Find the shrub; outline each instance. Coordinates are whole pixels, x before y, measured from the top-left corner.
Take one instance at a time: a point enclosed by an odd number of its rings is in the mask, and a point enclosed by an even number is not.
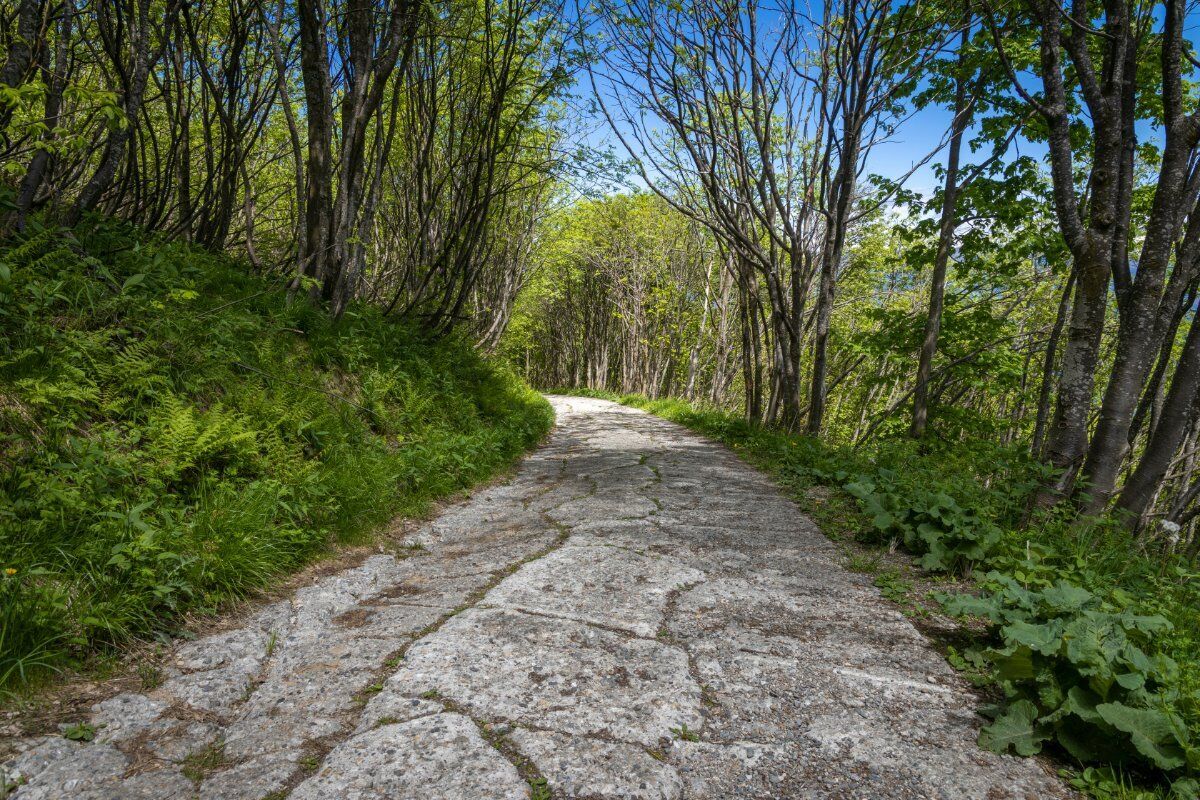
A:
[[[1000,529],[973,510],[964,509],[954,498],[942,491],[903,487],[894,470],[880,469],[872,475],[863,475],[844,485],[844,489],[859,500],[862,509],[870,518],[880,541],[898,539],[908,551],[920,556],[919,563],[925,570],[966,572],[972,565],[984,560],[1000,540]]]
[[[1154,648],[1154,637],[1169,631],[1172,624],[1162,615],[1143,613],[1132,604],[1114,604],[1089,590],[1063,579],[1039,588],[1027,588],[1012,577],[993,570],[984,578],[982,596],[943,596],[943,602],[950,612],[984,618],[989,621],[995,645],[967,652],[967,659],[990,668],[1009,700],[1004,708],[995,710],[993,722],[982,730],[981,744],[998,751],[1011,749],[1021,755],[1033,755],[1051,738],[1080,762],[1122,764],[1139,761],[1170,774],[1200,764],[1200,750],[1193,747],[1186,722],[1178,711],[1180,670],[1174,659]]]

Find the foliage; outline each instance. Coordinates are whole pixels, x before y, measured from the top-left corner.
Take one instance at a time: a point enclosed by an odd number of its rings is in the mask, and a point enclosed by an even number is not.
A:
[[[961,570],[984,559],[999,540],[1001,531],[993,524],[980,518],[977,512],[962,508],[954,498],[943,492],[915,489],[904,493],[897,472],[881,468],[872,476],[862,476],[844,485],[845,489],[859,500],[879,534],[887,539],[896,538],[911,552],[921,554],[920,564],[925,569],[939,571]]]
[[[1012,750],[1024,756],[1039,752],[1044,741],[1053,739],[1080,762],[1122,764],[1140,759],[1168,773],[1199,764],[1200,750],[1193,749],[1185,720],[1176,709],[1186,700],[1180,696],[1179,667],[1173,658],[1154,648],[1156,635],[1171,630],[1171,623],[1161,615],[1141,612],[1135,597],[1118,604],[1063,578],[1032,588],[1001,572],[990,571],[982,582],[983,594],[945,597],[945,605],[950,612],[988,619],[999,644],[967,653],[968,660],[990,667],[1010,701],[982,731],[981,743],[997,751]]]
[[[365,306],[352,307],[339,323],[306,302],[288,303],[282,289],[226,258],[184,245],[149,242],[134,229],[99,223],[73,230],[39,229],[0,248],[0,414],[0,688],[16,686],[137,637],[171,633],[187,613],[212,611],[225,601],[247,595],[338,542],[355,542],[396,513],[419,514],[429,501],[489,476],[540,437],[552,420],[546,403],[460,340],[432,341]]]

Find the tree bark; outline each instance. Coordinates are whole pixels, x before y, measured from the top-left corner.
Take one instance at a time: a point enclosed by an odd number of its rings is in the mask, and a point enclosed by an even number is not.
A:
[[[1193,321],[1166,397],[1160,419],[1148,441],[1139,463],[1124,484],[1116,504],[1117,509],[1128,514],[1135,523],[1144,515],[1183,440],[1192,418],[1197,397],[1200,397],[1200,323]]]
[[[70,50],[70,40],[74,17],[74,4],[69,0],[62,4],[53,64],[43,64],[43,79],[47,87],[44,105],[43,122],[47,130],[46,137],[51,136],[54,129],[58,126],[64,92],[67,84],[68,58]],[[29,214],[33,208],[46,176],[53,162],[52,152],[43,145],[34,153],[20,186],[9,224],[12,229],[18,231],[24,230]]]
[[[1182,110],[1180,79],[1182,58],[1182,2],[1167,3],[1161,62],[1166,123],[1166,141],[1153,202],[1134,279],[1123,304],[1117,306],[1121,312],[1115,360],[1109,376],[1097,424],[1082,472],[1087,484],[1078,500],[1083,511],[1096,514],[1105,508],[1114,491],[1116,479],[1128,447],[1130,425],[1161,338],[1165,333],[1175,306],[1160,302],[1175,243],[1182,225],[1190,164],[1200,130],[1200,126]],[[1131,90],[1127,99],[1123,94],[1119,113],[1124,135],[1131,137],[1135,111]],[[1126,65],[1123,80],[1133,82],[1135,65]],[[1128,220],[1128,208],[1117,208],[1117,220]],[[1122,237],[1113,247],[1122,247],[1125,224],[1115,232]]]

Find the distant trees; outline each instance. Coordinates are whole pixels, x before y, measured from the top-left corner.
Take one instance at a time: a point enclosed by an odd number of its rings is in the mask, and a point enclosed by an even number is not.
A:
[[[900,102],[930,59],[943,21],[909,4],[894,12],[890,1],[865,0],[825,3],[822,17],[813,20],[797,7],[769,11],[758,4],[698,0],[686,4],[640,0],[631,9],[604,6],[599,15],[598,57],[605,65],[596,89],[617,135],[637,162],[645,181],[684,214],[704,223],[730,257],[747,308],[763,301],[768,325],[746,337],[751,361],[764,349],[772,365],[765,418],[791,428],[821,431],[827,402],[831,319],[850,226],[862,215],[858,183],[872,147],[896,124]]]
[[[679,214],[705,227],[734,296],[734,356],[742,362],[736,395],[749,418],[857,441],[906,429],[909,436],[994,436],[1005,442],[1022,442],[1053,469],[1042,502],[1069,499],[1082,515],[1118,507],[1137,528],[1153,517],[1193,521],[1200,492],[1200,338],[1194,322],[1200,278],[1200,118],[1189,80],[1199,63],[1184,32],[1185,2],[1032,1],[1013,4],[892,3],[857,0],[824,3],[816,19],[801,8],[705,0],[635,0],[632,6],[601,4],[592,25],[592,88],[606,118],[646,184]],[[904,185],[907,175],[867,176],[878,143],[903,133],[910,113],[944,107],[946,127],[934,154],[911,153],[914,168],[933,156],[942,187],[930,198],[915,197]],[[1049,150],[1043,167],[1018,150],[1027,141]],[[694,299],[703,317],[712,301]]]
[[[512,359],[526,368],[528,378],[543,386],[571,386],[639,392],[654,397],[674,395],[717,403],[726,402],[736,363],[729,354],[735,299],[723,258],[707,230],[653,195],[643,193],[582,203],[558,216],[536,255],[541,269],[518,306],[516,326],[504,343]]]

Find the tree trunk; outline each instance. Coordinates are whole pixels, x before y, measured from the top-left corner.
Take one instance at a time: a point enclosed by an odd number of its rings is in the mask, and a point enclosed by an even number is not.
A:
[[[17,12],[17,26],[4,64],[0,71],[0,84],[14,89],[24,83],[30,71],[34,56],[33,44],[38,38],[39,20],[41,16],[42,4],[41,0],[20,0]],[[7,104],[0,104],[0,131],[6,130],[12,117],[12,107]]]
[[[43,61],[43,79],[47,87],[44,105],[43,122],[48,132],[54,130],[58,125],[67,78],[70,41],[74,18],[74,4],[66,1],[62,6],[62,14],[58,24],[57,40],[52,68]],[[18,231],[24,230],[28,216],[32,210],[47,173],[53,162],[52,152],[45,147],[41,147],[34,154],[19,187],[14,210],[9,223],[12,229]]]
[[[132,65],[122,101],[125,124],[110,131],[98,166],[90,179],[80,192],[67,218],[68,225],[77,223],[84,214],[93,210],[103,194],[112,184],[140,115],[150,66],[149,15],[149,0],[136,0],[136,21],[130,19],[128,35]],[[113,49],[110,55],[115,62],[126,56],[120,49],[121,37],[113,32]]]
[[[1042,459],[1054,381],[1054,369],[1059,343],[1071,305],[1075,277],[1073,269],[1068,275],[1058,306],[1055,321],[1048,338],[1042,368],[1042,378],[1039,391],[1039,397],[1034,430],[1031,446],[1031,455],[1038,460]]]
[[[1200,322],[1193,321],[1164,403],[1162,414],[1147,443],[1141,459],[1123,487],[1116,504],[1118,509],[1129,514],[1134,523],[1144,515],[1186,433],[1200,389]]]
[[[947,267],[953,246],[957,221],[958,177],[962,139],[970,120],[967,83],[963,75],[958,74],[955,85],[954,116],[951,125],[951,136],[949,142],[938,239],[930,285],[929,305],[915,383],[913,414],[909,436],[919,440],[925,434],[928,417],[928,386],[934,358],[936,354],[942,318]],[[968,31],[964,30],[959,66],[960,74],[963,67]]]
[[[324,279],[331,244],[329,240],[333,214],[332,155],[333,114],[331,81],[328,67],[324,12],[321,0],[297,0],[301,55],[301,70],[306,102],[306,119],[308,136],[306,173],[307,183],[303,206],[305,215],[304,230],[305,236],[302,248],[302,274],[312,280],[307,293],[313,298],[319,296],[319,282]]]

